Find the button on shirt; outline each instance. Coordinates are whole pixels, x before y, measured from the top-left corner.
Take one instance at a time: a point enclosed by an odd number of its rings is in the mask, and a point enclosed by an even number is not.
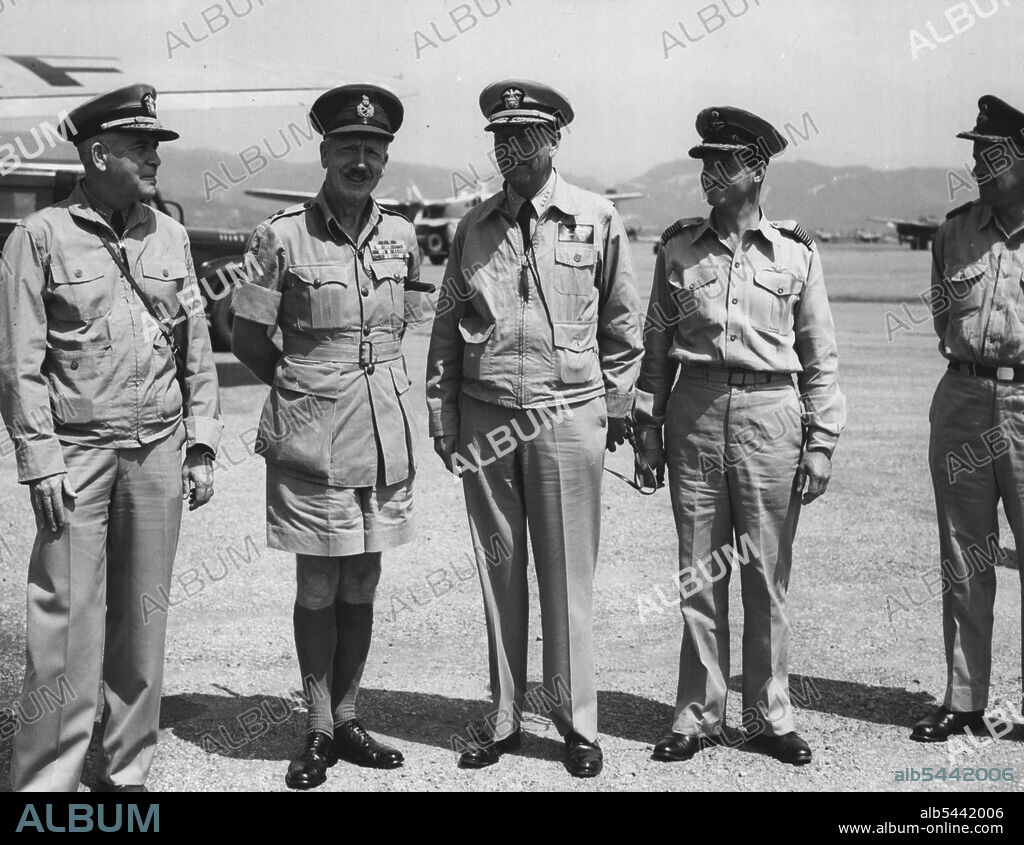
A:
[[[405,283],[419,279],[419,254],[414,227],[407,218],[371,203],[366,224],[353,243],[334,217],[322,188],[314,201],[280,211],[253,231],[245,258],[247,280],[233,295],[235,315],[263,325],[281,327],[284,346],[260,423],[258,446],[267,461],[288,472],[332,486],[359,487],[396,483],[410,476],[414,467],[412,410],[406,406],[410,385],[399,345],[407,324],[422,314],[421,294],[406,292]]]
[[[938,230],[933,244],[932,287],[932,306],[934,326],[939,338],[940,353],[951,360],[977,363],[989,366],[1024,366],[1024,226],[1007,235],[989,207],[976,200],[967,209],[945,221]]]
[[[216,451],[221,434],[217,376],[202,301],[193,269],[187,234],[179,223],[139,202],[131,206],[123,235],[119,241],[109,224],[112,212],[89,199],[81,183],[65,201],[39,211],[19,223],[5,245],[0,266],[0,409],[16,448],[19,481],[25,482],[65,471],[60,442],[100,448],[129,448],[163,439],[184,423],[187,446],[202,445]],[[124,248],[132,274],[184,352],[184,398],[181,391],[172,350],[167,339],[103,245],[101,236]]]
[[[616,210],[606,199],[569,185],[555,171],[545,186],[530,202],[537,213],[530,249],[525,244],[519,214],[525,200],[509,187],[475,207],[459,222],[438,297],[427,366],[427,394],[431,436],[454,435],[459,431],[458,400],[462,392],[481,401],[513,408],[535,408],[582,401],[604,394],[610,416],[626,416],[632,407],[634,384],[642,351],[640,308],[626,234]]]
[[[744,232],[735,252],[715,229],[712,217],[687,224],[659,250],[645,329],[645,353],[638,385],[637,416],[641,425],[660,426],[679,365],[796,374],[809,435],[807,446],[832,451],[845,422],[845,401],[838,384],[835,333],[817,250],[786,234],[762,216],[757,228]]]

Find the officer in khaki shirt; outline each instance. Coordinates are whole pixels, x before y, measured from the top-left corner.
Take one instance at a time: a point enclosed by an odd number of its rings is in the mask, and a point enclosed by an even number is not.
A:
[[[561,130],[574,116],[566,97],[546,85],[515,79],[492,83],[480,95],[480,107],[493,133],[497,162],[506,180],[503,190],[470,211],[457,228],[438,300],[427,365],[427,397],[434,447],[449,469],[461,475],[484,597],[493,703],[499,718],[459,760],[464,768],[496,764],[502,752],[518,748],[527,676],[527,529],[532,543],[539,587],[544,645],[544,681],[547,692],[560,702],[551,715],[565,740],[566,766],[573,776],[593,777],[602,770],[602,754],[597,742],[597,708],[592,639],[592,591],[600,531],[602,470],[605,449],[623,441],[641,352],[639,308],[627,238],[619,216],[607,200],[569,184],[551,167]],[[495,544],[510,551],[496,562],[491,554]]]
[[[157,142],[179,138],[156,119],[156,91],[149,85],[132,85],[95,98],[72,111],[61,132],[77,146],[86,176],[67,200],[23,219],[6,243],[0,273],[0,409],[15,444],[19,481],[29,486],[38,529],[28,573],[27,668],[11,767],[12,788],[19,791],[76,791],[92,730],[101,678],[107,712],[96,788],[115,791],[143,791],[157,741],[167,614],[147,611],[143,598],[167,595],[178,538],[183,495],[191,488],[191,509],[206,503],[214,493],[211,459],[221,435],[216,371],[185,230],[177,222],[142,203],[156,195]],[[162,330],[104,244],[118,253],[163,323]],[[39,719],[28,718],[49,695],[65,699],[59,708],[44,706]],[[171,337],[184,357],[178,373]]]
[[[972,140],[980,198],[953,210],[937,232],[932,249],[932,307],[940,354],[950,362],[935,392],[930,412],[931,433],[929,452],[939,529],[947,683],[942,705],[915,724],[911,739],[937,743],[970,727],[975,733],[985,730],[983,715],[988,701],[992,647],[993,615],[997,579],[992,548],[999,540],[997,508],[1001,499],[1018,551],[1024,546],[1024,246],[1024,113],[993,96],[981,96],[976,126],[956,137]]]
[[[251,277],[234,295],[233,349],[240,360],[271,388],[260,422],[257,446],[267,461],[267,529],[269,546],[297,554],[297,583],[294,629],[299,665],[310,702],[306,739],[285,775],[288,787],[307,790],[324,782],[328,765],[339,756],[368,767],[391,768],[402,765],[402,753],[371,738],[356,717],[356,698],[371,639],[374,595],[381,571],[382,552],[412,540],[413,424],[407,395],[410,385],[401,348],[406,323],[419,309],[420,292],[419,256],[414,227],[402,214],[378,206],[371,197],[388,161],[388,146],[403,121],[403,105],[391,92],[373,85],[345,85],[322,94],[312,106],[310,122],[324,136],[320,149],[326,179],[315,200],[280,211],[254,230],[246,257]],[[268,327],[279,327],[284,338],[281,352],[268,338]]]
[[[645,352],[638,386],[637,419],[647,459],[659,477],[667,460],[671,495],[679,543],[681,609],[684,623],[675,716],[671,731],[655,745],[654,760],[685,761],[723,730],[730,668],[727,588],[734,557],[740,564],[744,611],[742,698],[748,735],[785,763],[809,763],[811,750],[794,729],[788,690],[787,661],[789,630],[785,607],[793,541],[802,499],[804,505],[825,492],[832,456],[846,413],[837,380],[837,349],[819,255],[809,236],[794,222],[769,222],[761,212],[760,196],[768,160],[786,147],[786,141],[769,123],[739,108],[719,107],[702,110],[695,123],[702,140],[689,154],[703,160],[702,185],[712,210],[709,217],[680,220],[662,236],[645,330]]]

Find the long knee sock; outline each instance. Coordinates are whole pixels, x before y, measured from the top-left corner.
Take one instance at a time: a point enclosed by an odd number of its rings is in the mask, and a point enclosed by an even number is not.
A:
[[[361,679],[371,642],[373,618],[373,604],[350,604],[336,600],[334,608],[336,621],[337,643],[334,656],[332,698],[334,726],[356,717],[355,705]]]
[[[304,692],[309,702],[307,732],[321,731],[333,736],[333,726],[330,691],[332,680],[331,675],[337,649],[338,633],[335,620],[335,608],[331,606],[314,610],[303,607],[295,603],[293,619],[296,648]]]

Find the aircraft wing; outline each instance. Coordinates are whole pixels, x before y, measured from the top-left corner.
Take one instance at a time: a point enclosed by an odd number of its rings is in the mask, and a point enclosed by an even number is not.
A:
[[[607,192],[601,195],[610,201],[614,203],[628,200],[641,198],[645,196],[645,194],[638,192]]]
[[[250,196],[293,204],[311,200],[316,196],[315,192],[298,191],[279,189],[248,189],[244,192]],[[381,207],[400,207],[409,203],[395,198],[387,197],[380,198],[374,197],[375,202]]]
[[[879,217],[869,217],[870,220],[887,224],[896,229],[898,234],[904,234],[909,236],[918,235],[934,235],[940,225],[940,221],[932,220],[909,220]]]

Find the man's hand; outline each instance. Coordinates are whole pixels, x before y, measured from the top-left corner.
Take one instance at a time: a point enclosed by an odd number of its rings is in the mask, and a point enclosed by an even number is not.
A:
[[[665,456],[660,429],[638,428],[635,432],[639,453],[647,464],[646,468],[638,459],[637,464],[642,486],[646,488],[658,489],[664,486],[665,466]]]
[[[457,438],[454,434],[449,436],[438,436],[434,438],[434,449],[436,453],[441,459],[448,471],[454,473],[452,461],[457,447]]]
[[[44,521],[52,533],[56,533],[61,530],[66,522],[62,494],[66,495],[72,499],[77,499],[77,494],[65,472],[38,479],[29,482],[30,497],[32,506],[38,521]]]
[[[200,446],[193,446],[187,450],[181,471],[182,487],[182,498],[189,498],[189,510],[192,511],[207,503],[214,495],[214,477],[213,456],[207,448]]]
[[[628,418],[616,417],[609,417],[606,438],[606,449],[612,452],[615,452],[617,446],[625,442],[628,436],[630,429],[630,421]]]
[[[825,453],[818,451],[806,451],[802,457],[796,480],[798,487],[803,493],[802,504],[808,504],[816,499],[824,493],[828,485],[831,474],[831,460]]]

